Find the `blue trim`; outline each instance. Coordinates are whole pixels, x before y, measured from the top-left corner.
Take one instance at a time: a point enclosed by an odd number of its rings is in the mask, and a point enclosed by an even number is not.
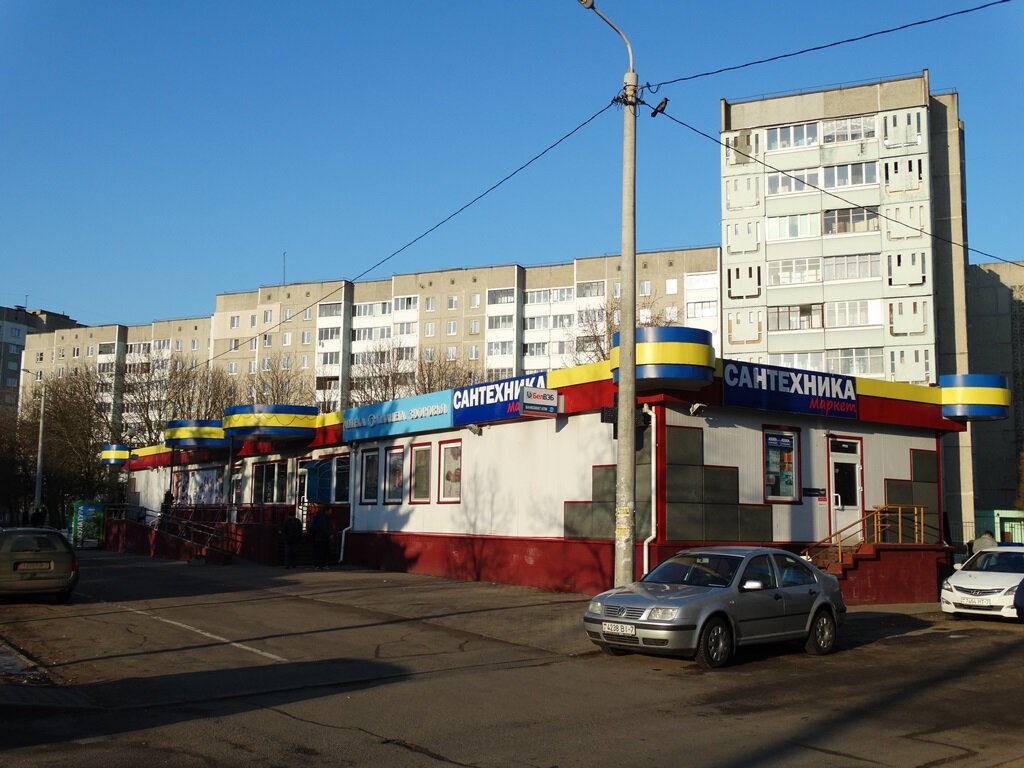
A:
[[[636,366],[636,376],[638,380],[665,379],[690,381],[696,383],[706,384],[712,382],[714,378],[714,369],[710,367],[687,365],[654,364]],[[618,384],[619,372],[617,368],[612,370],[612,381]]]
[[[703,344],[712,347],[712,333],[706,330],[682,326],[645,326],[636,328],[635,335],[636,343],[653,343],[662,342]],[[619,347],[619,332],[614,332],[612,339],[612,347]]]
[[[203,447],[214,448],[227,447],[227,440],[216,438],[175,438],[165,440],[165,446],[177,448],[184,447]]]
[[[988,420],[1005,419],[1008,414],[1008,407],[996,405],[978,405],[956,404],[942,406],[942,414],[944,418],[955,420]]]
[[[287,437],[311,437],[315,432],[315,428],[311,427],[306,428],[300,427],[276,427],[246,426],[245,427],[225,428],[225,435],[231,437],[251,437],[264,438]]]
[[[129,446],[126,444],[103,444],[102,451],[129,451]]]
[[[226,407],[224,410],[225,417],[230,416],[256,414],[280,414],[306,416],[317,416],[319,412],[316,406],[279,405],[239,405]]]
[[[1006,379],[1003,375],[989,374],[961,374],[957,375],[941,375],[939,378],[939,385],[943,388],[963,387],[972,388],[978,388],[989,387],[1003,389],[1008,388]]]
[[[222,428],[222,420],[216,419],[209,419],[207,420],[173,420],[166,422],[166,429],[195,428]]]

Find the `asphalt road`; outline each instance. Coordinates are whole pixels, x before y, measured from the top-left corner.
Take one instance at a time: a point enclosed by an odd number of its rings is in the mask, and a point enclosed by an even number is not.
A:
[[[902,606],[853,611],[842,631],[838,651],[825,658],[806,656],[798,643],[743,651],[730,668],[706,672],[690,661],[641,656],[607,657],[595,652],[579,624],[586,597],[511,587],[361,570],[291,571],[247,565],[207,566],[88,551],[83,555],[80,591],[71,604],[0,602],[0,643],[12,651],[0,660],[0,750],[4,766],[395,766],[707,766],[1024,766],[1024,731],[1019,713],[1024,670],[1024,626],[1000,621],[947,621],[934,606]]]

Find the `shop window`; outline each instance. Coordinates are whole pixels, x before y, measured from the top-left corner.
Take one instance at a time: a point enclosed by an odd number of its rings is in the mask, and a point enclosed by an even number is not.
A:
[[[386,481],[384,503],[401,503],[404,497],[404,449],[400,447],[387,450],[385,475]]]
[[[411,474],[410,503],[430,503],[430,482],[431,448],[429,444],[411,446]]]
[[[461,480],[462,466],[461,441],[440,443],[441,459],[440,474],[440,496],[439,501],[443,503],[457,503],[461,501]]]
[[[770,429],[765,429],[763,433],[765,489],[764,496],[766,502],[798,502],[800,498],[799,465],[799,433],[795,431]]]
[[[360,502],[364,504],[376,504],[378,500],[379,474],[379,452],[375,449],[361,453],[361,469]]]

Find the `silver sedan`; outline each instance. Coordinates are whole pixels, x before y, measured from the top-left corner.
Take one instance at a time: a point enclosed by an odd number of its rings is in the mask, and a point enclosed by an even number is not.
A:
[[[684,549],[660,564],[638,582],[601,593],[590,601],[583,623],[590,639],[604,651],[614,655],[629,652],[663,653],[694,657],[701,666],[712,668],[727,665],[737,647],[767,642],[802,639],[809,654],[827,654],[833,650],[846,607],[837,579],[790,552],[775,548],[738,546]]]

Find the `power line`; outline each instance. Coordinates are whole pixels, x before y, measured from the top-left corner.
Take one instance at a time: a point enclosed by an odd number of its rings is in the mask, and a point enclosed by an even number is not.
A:
[[[801,184],[806,187],[821,193],[852,207],[864,207],[835,193],[799,178],[790,173],[777,168],[754,156],[743,152],[736,147],[729,146],[717,138],[677,118],[666,112],[662,112],[667,119],[713,142],[719,146],[748,159],[773,172],[779,173]],[[937,240],[973,253],[1006,263],[1024,266],[1024,264],[999,257],[930,232],[922,227],[911,227],[907,224],[884,214],[880,210],[877,215],[881,219],[897,224],[905,228],[912,229]],[[651,106],[641,100],[646,106]]]
[[[993,0],[988,3],[926,19],[916,21],[854,37],[844,39],[791,52],[776,55],[740,64],[720,68],[653,84],[648,83],[644,87],[653,93],[663,86],[684,82],[743,69],[832,48],[926,25],[987,9],[994,6],[1010,2],[1012,0]]]

